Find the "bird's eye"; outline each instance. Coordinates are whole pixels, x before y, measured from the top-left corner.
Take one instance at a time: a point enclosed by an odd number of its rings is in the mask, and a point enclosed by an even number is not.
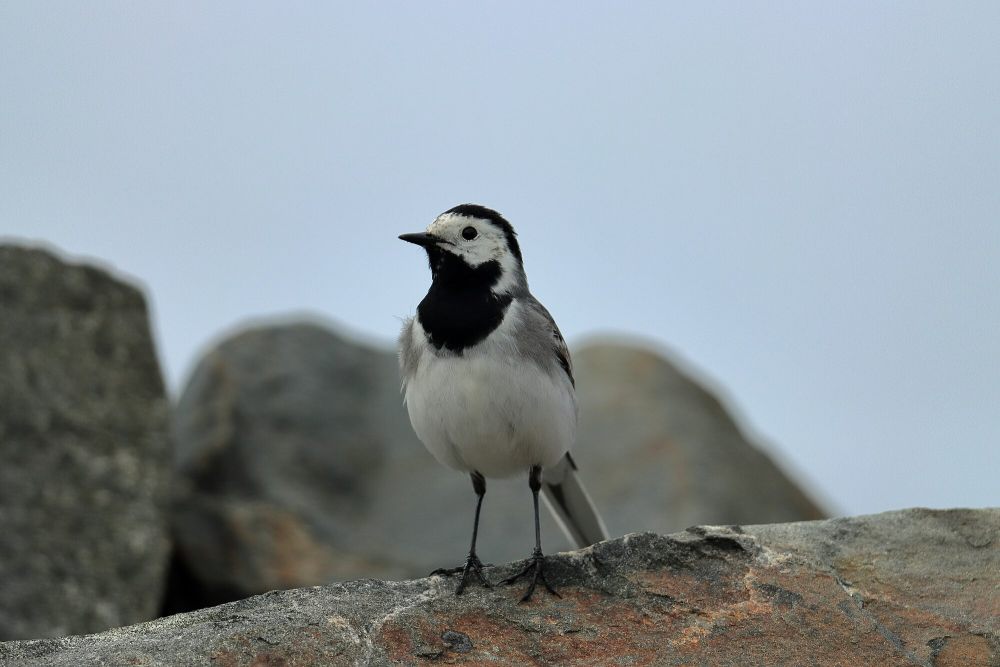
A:
[[[467,240],[471,240],[475,238],[478,234],[477,230],[471,226],[467,226],[462,230],[462,234],[463,238]]]

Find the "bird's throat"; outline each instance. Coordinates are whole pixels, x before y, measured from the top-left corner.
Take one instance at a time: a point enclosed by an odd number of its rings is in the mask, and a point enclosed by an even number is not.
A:
[[[417,316],[431,344],[438,349],[445,349],[458,353],[482,341],[501,324],[513,298],[507,294],[496,295],[491,289],[499,280],[502,267],[496,262],[487,262],[477,267],[471,267],[459,258],[431,258],[434,278],[431,287],[417,308]]]

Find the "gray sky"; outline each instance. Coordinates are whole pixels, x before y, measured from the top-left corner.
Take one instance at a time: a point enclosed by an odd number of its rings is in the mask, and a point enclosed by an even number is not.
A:
[[[319,313],[373,339],[389,342],[427,288],[425,259],[395,236],[424,228],[437,213],[464,201],[501,210],[518,230],[533,291],[548,305],[572,343],[593,334],[625,333],[681,355],[718,388],[751,429],[840,513],[861,513],[905,506],[1000,505],[1000,32],[1000,3],[342,3],[51,3],[0,2],[0,235],[47,241],[71,256],[100,258],[148,287],[169,384],[176,390],[204,346],[246,318],[296,312]]]

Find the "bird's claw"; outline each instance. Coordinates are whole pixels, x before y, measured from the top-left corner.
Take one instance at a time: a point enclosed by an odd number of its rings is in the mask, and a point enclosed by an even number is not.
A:
[[[446,576],[450,576],[461,573],[462,577],[456,589],[455,595],[461,595],[464,591],[469,579],[470,573],[473,574],[480,584],[486,588],[492,588],[492,584],[487,580],[483,573],[483,564],[475,553],[470,553],[464,566],[460,566],[452,568],[440,568],[430,573],[430,576],[439,575]]]
[[[539,581],[543,584],[547,591],[556,597],[561,599],[561,595],[547,582],[544,572],[544,556],[540,550],[536,549],[533,553],[527,565],[521,571],[514,575],[503,580],[503,584],[510,584],[527,575],[531,574],[531,581],[527,590],[519,602],[526,602],[531,598]]]

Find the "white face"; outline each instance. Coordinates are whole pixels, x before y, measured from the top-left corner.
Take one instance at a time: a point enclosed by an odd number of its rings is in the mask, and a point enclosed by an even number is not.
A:
[[[440,249],[459,256],[470,266],[476,267],[488,261],[498,261],[505,273],[515,259],[508,249],[504,233],[486,220],[452,213],[445,213],[434,220],[426,231],[445,242],[437,244]]]

